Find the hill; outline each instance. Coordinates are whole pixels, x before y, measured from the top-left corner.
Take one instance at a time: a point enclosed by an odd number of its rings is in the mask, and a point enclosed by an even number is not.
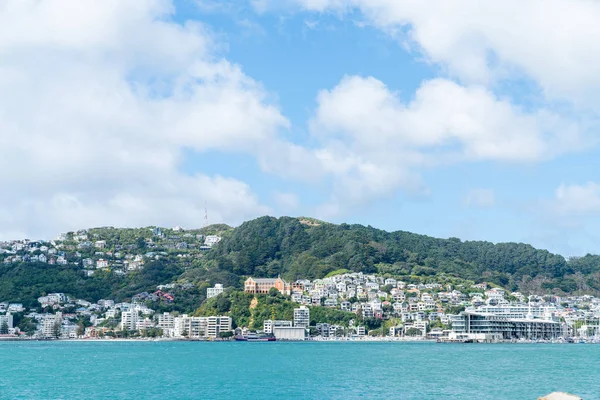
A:
[[[206,258],[212,260],[217,269],[241,276],[249,275],[273,277],[280,275],[289,280],[319,278],[339,269],[404,276],[432,276],[442,274],[480,282],[487,281],[512,289],[522,288],[526,291],[549,291],[556,289],[566,292],[600,289],[600,257],[589,255],[567,261],[564,257],[521,243],[504,243],[496,244],[480,241],[462,241],[456,238],[442,239],[402,231],[388,232],[368,226],[343,224],[337,225],[326,223],[307,223],[305,218],[281,218],[264,217],[245,223],[231,232]]]
[[[91,301],[107,298],[121,301],[141,292],[155,291],[157,286],[174,282],[187,286],[165,310],[193,311],[204,301],[207,287],[217,283],[240,289],[246,276],[271,277],[281,276],[288,280],[320,278],[343,270],[385,274],[409,280],[435,278],[458,278],[478,282],[487,282],[527,293],[600,293],[600,256],[591,255],[567,260],[563,257],[522,243],[493,243],[478,241],[462,241],[456,238],[442,239],[402,231],[388,232],[368,226],[343,224],[337,225],[309,218],[262,217],[233,228],[223,225],[216,225],[198,230],[173,230],[153,227],[137,229],[98,228],[64,234],[60,240],[49,242],[12,241],[0,243],[0,301],[21,302],[33,307],[38,296],[51,292],[62,292]],[[223,239],[208,251],[203,243],[207,234],[217,234]],[[101,269],[96,268],[102,260],[106,263]]]

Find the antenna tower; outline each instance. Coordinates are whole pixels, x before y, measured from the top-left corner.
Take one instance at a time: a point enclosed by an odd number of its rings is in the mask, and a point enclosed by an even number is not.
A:
[[[204,228],[208,227],[208,214],[207,207],[207,203],[205,200],[205,207],[204,224]]]

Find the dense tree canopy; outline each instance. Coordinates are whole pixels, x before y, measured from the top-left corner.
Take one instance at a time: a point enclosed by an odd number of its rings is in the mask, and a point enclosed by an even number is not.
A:
[[[354,271],[389,273],[395,275],[416,275],[423,276],[445,274],[475,281],[485,281],[516,288],[522,279],[540,277],[548,288],[574,289],[574,285],[562,282],[565,277],[579,273],[586,276],[586,284],[589,288],[598,289],[596,274],[600,272],[600,256],[588,256],[567,261],[564,257],[520,243],[503,243],[497,244],[479,241],[462,241],[456,238],[439,239],[403,231],[387,232],[367,226],[342,224],[337,225],[311,220],[309,224],[301,218],[281,218],[264,217],[245,223],[231,232],[208,256],[220,269],[239,275],[248,275],[273,277],[279,275],[290,280],[319,278],[339,269]]]

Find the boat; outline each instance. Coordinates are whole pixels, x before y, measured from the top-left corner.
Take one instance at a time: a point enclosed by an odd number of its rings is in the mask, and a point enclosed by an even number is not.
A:
[[[274,335],[262,334],[249,334],[245,335],[239,335],[234,337],[235,341],[248,342],[269,342],[276,341],[276,337]]]

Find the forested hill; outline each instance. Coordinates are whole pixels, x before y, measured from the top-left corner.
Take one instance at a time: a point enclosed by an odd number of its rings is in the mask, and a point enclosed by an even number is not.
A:
[[[365,226],[344,224],[336,225],[307,218],[283,218],[262,217],[233,228],[223,225],[215,225],[199,230],[175,230],[152,227],[136,229],[100,228],[67,233],[61,239],[50,242],[13,241],[0,243],[0,301],[23,302],[29,307],[34,306],[38,297],[50,292],[63,292],[78,298],[94,301],[104,298],[124,301],[142,292],[154,292],[158,285],[173,283],[184,289],[174,292],[177,300],[164,308],[184,311],[195,310],[204,299],[207,287],[220,283],[229,288],[242,288],[245,276],[274,277],[280,275],[288,280],[321,278],[333,272],[344,270],[386,274],[411,282],[426,280],[446,281],[455,278],[498,284],[510,290],[518,290],[528,293],[600,293],[600,256],[589,255],[570,260],[526,244],[461,241],[455,238],[441,239],[400,231],[391,233]],[[218,235],[222,240],[209,249],[204,245],[207,235]]]
[[[504,243],[496,244],[480,241],[462,241],[456,238],[442,239],[401,231],[391,233],[368,226],[343,224],[336,225],[309,219],[283,217],[281,218],[263,217],[245,223],[236,228],[215,247],[208,256],[220,270],[225,270],[237,275],[272,276],[280,275],[290,280],[305,278],[311,279],[322,277],[331,272],[340,269],[355,271],[389,273],[395,275],[410,275],[427,276],[445,274],[471,280],[493,282],[509,288],[517,288],[533,290],[550,290],[556,288],[566,292],[600,289],[600,257],[589,255],[567,261],[564,257],[520,243]]]

